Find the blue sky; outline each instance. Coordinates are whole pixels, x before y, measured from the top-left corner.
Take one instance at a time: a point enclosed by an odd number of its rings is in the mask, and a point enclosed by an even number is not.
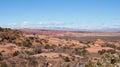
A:
[[[0,0],[0,26],[4,27],[17,28],[32,28],[49,27],[64,27],[68,28],[85,29],[93,29],[110,28],[120,28],[120,0]]]

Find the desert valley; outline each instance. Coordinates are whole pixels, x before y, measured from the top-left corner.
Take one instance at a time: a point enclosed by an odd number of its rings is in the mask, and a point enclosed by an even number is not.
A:
[[[120,33],[118,32],[111,32],[107,33],[99,32],[79,32],[71,31],[53,30],[49,30],[31,29],[16,29],[4,28],[0,28],[0,67],[117,67],[115,66],[120,67]]]

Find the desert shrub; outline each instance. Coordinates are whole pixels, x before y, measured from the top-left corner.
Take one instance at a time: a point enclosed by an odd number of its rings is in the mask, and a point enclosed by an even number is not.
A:
[[[38,66],[38,62],[37,62],[35,57],[30,57],[28,58],[29,64],[29,66],[37,67]]]
[[[20,54],[20,52],[19,51],[15,51],[13,54],[13,56],[16,56]]]
[[[112,44],[107,47],[116,48],[116,46]]]
[[[46,44],[45,47],[45,49],[51,49],[53,47],[48,44]]]
[[[20,66],[21,67],[28,67],[26,65],[27,63],[23,58],[20,62],[19,60]]]
[[[88,60],[85,64],[85,67],[96,67],[96,65],[92,60]]]
[[[100,50],[99,49],[98,54],[100,54],[101,55],[105,53],[107,51],[104,49]]]
[[[32,45],[33,44],[29,41],[23,41],[22,45],[25,47],[31,47]]]
[[[3,56],[1,52],[0,53],[0,60],[3,60]]]
[[[67,45],[66,45],[61,48],[65,49],[69,49],[71,48]]]
[[[29,55],[34,55],[36,53],[32,51],[25,50],[25,53]]]
[[[23,33],[19,31],[14,30],[7,28],[0,28],[0,34],[1,42],[4,43],[2,42],[7,43],[16,43],[14,42],[17,38],[18,39],[23,36]]]
[[[7,38],[6,34],[2,33],[0,34],[0,38],[2,38],[2,40]]]
[[[3,32],[1,33],[0,38],[2,38],[2,40],[7,40],[8,42],[12,43],[13,40],[15,40],[17,38],[16,35],[11,33],[10,34],[7,34],[7,32]],[[11,34],[11,35],[10,35]]]
[[[0,51],[0,56],[2,56],[2,53]]]
[[[70,61],[69,57],[65,57],[64,60],[66,62],[70,62]]]
[[[48,43],[48,40],[44,39],[41,39],[39,40],[45,43]]]
[[[33,40],[36,38],[34,37],[30,37],[27,39]]]
[[[120,47],[117,47],[118,50],[120,50]]]
[[[8,59],[9,64],[10,62],[11,67],[17,67],[15,66],[16,62],[14,59],[10,58],[11,59]]]
[[[88,52],[89,51],[85,50],[85,48],[75,48],[75,54],[80,55],[84,55],[85,56]]]
[[[97,52],[101,55],[105,53],[109,53],[114,54],[117,52],[115,50],[111,49],[107,50],[103,49],[101,50],[100,50]]]
[[[85,55],[89,52],[88,51],[84,49],[83,51],[82,49],[82,55],[86,56]]]
[[[34,50],[35,54],[42,53],[42,52],[41,48],[37,47],[35,47]]]
[[[11,37],[7,40],[11,43],[13,43],[13,39],[14,40],[17,38],[14,36],[12,37]]]
[[[117,52],[115,50],[111,49],[110,49],[106,51],[109,53],[114,54]]]
[[[36,39],[35,42],[43,43],[39,40],[41,39]]]
[[[102,47],[108,47],[115,48],[117,47],[113,44],[104,44],[106,45],[102,45]]]
[[[13,44],[14,43],[18,46],[22,46],[22,43],[16,43],[14,40]]]
[[[104,54],[99,58],[101,59],[99,59],[95,62],[91,61],[93,60],[87,60],[89,61],[85,62],[85,67],[120,67],[120,60],[119,55],[118,57],[115,53],[114,55],[110,53],[106,53]]]
[[[40,42],[40,39],[36,37],[28,37],[29,40],[33,42],[33,41],[38,42]]]
[[[1,62],[1,66],[0,67],[8,67],[6,63],[7,62]]]

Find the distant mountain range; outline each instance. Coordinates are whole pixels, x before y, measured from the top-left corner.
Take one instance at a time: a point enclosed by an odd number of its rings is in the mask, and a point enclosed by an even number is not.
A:
[[[75,31],[88,32],[120,32],[120,28],[107,28],[95,29],[82,29],[78,28],[78,29],[73,28],[61,27],[42,27],[40,28],[36,28],[39,29],[54,30],[58,30],[69,31]]]
[[[120,32],[120,28],[104,28],[95,30],[93,31],[100,32]]]
[[[73,28],[59,27],[41,27],[37,28],[22,28],[25,29],[33,29],[46,30],[57,30],[64,31],[68,31],[81,32],[120,32],[120,28],[108,28],[94,29],[78,29],[80,28],[77,29]]]

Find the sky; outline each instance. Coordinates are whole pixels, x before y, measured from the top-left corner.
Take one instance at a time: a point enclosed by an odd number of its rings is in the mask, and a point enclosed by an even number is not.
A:
[[[120,0],[0,0],[0,25],[1,27],[16,28],[39,28],[46,27],[50,28],[55,27],[71,28],[76,29],[94,29],[111,28],[120,28]]]

